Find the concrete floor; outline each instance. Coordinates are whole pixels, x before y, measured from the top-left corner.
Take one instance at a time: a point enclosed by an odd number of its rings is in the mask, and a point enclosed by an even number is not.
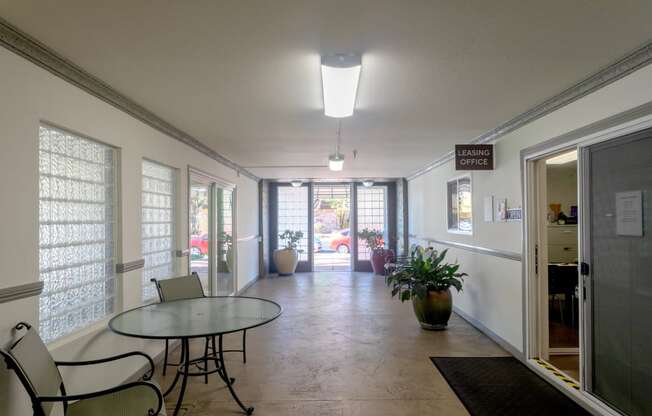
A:
[[[268,325],[251,330],[248,335],[248,363],[243,365],[240,354],[227,354],[228,374],[237,379],[235,388],[245,404],[255,406],[255,415],[320,416],[407,415],[467,415],[465,409],[430,360],[429,356],[504,356],[506,352],[457,316],[452,317],[448,331],[430,332],[421,330],[413,315],[410,304],[391,299],[382,277],[364,273],[336,272],[320,272],[262,279],[247,291],[246,295],[272,299],[284,306],[284,315]],[[232,415],[242,414],[217,375],[212,375],[207,386],[201,378],[191,378],[184,402],[185,415]],[[228,335],[227,347],[237,347],[241,338],[236,335]],[[198,353],[203,347],[202,341],[195,341],[194,349]],[[173,393],[167,400],[168,407],[174,404],[176,397]],[[164,387],[171,379],[169,374],[161,381]]]

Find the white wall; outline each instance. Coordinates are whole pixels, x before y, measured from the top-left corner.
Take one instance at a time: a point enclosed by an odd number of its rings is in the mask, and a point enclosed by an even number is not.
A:
[[[452,160],[409,182],[409,231],[413,242],[419,242],[425,238],[453,241],[489,248],[522,252],[522,222],[483,223],[483,197],[491,195],[497,198],[506,198],[508,207],[522,207],[520,156],[520,151],[525,148],[638,106],[652,101],[652,67],[645,67],[616,82],[505,136],[496,143],[496,169],[491,172],[473,172],[473,194],[474,232],[471,236],[448,233],[446,229],[446,181],[461,172],[455,172]],[[455,296],[455,305],[509,343],[517,350],[523,351],[523,295],[521,262],[450,248],[450,260],[459,259],[463,270],[469,273],[463,293]],[[434,159],[441,155],[432,155]]]
[[[572,162],[561,165],[547,165],[547,196],[548,204],[557,203],[561,204],[561,210],[566,216],[570,216],[571,210],[571,206],[578,206],[577,198],[578,194],[577,185],[577,162]]]
[[[5,49],[0,49],[0,216],[2,220],[0,236],[0,288],[38,281],[38,127],[41,119],[115,146],[120,149],[121,198],[120,215],[122,263],[142,258],[140,237],[141,163],[143,157],[175,167],[179,169],[177,221],[177,248],[188,247],[187,210],[187,169],[189,165],[237,185],[237,237],[246,241],[238,242],[238,288],[243,287],[258,275],[258,242],[248,237],[258,235],[258,184],[185,145],[155,130],[111,106],[56,77]],[[109,333],[105,321],[86,330],[52,343],[51,348],[56,359],[75,359],[106,356],[136,349],[158,355],[163,344],[128,339]],[[0,346],[5,346],[12,335],[11,328],[20,320],[38,324],[38,298],[31,298],[0,304]],[[131,376],[136,367],[133,362],[98,371],[66,375],[70,392],[92,389],[121,381]],[[0,365],[0,414],[16,416],[31,414],[26,397],[16,379],[5,371],[4,365]],[[141,302],[141,269],[118,277],[122,284],[123,309],[137,307]],[[187,258],[181,258],[177,265],[179,273],[187,273]]]

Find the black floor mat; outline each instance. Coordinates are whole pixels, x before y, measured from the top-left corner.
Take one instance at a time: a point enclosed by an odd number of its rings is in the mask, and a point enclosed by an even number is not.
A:
[[[431,357],[431,359],[472,416],[490,416],[499,415],[503,416],[566,415],[591,415],[513,357]]]

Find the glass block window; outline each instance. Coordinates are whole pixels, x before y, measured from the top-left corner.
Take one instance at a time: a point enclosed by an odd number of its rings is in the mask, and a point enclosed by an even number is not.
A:
[[[115,152],[113,148],[63,130],[42,124],[39,129],[39,275],[45,286],[39,300],[39,318],[40,334],[47,343],[101,319],[113,312],[115,292],[114,270],[115,182]]]
[[[386,248],[388,243],[387,226],[387,186],[373,186],[369,187],[357,187],[357,228],[359,233],[366,228],[378,231],[383,234],[383,240]],[[358,260],[369,260],[371,252],[364,240],[358,239]]]
[[[448,232],[472,234],[472,203],[471,180],[470,176],[466,176],[447,181],[447,208]]]
[[[299,261],[308,261],[308,211],[309,207],[308,202],[308,187],[304,186],[298,187],[278,186],[278,233],[281,234],[286,230],[299,231],[303,231],[303,237],[299,242],[297,249],[299,250]],[[285,246],[283,242],[277,235],[278,242],[277,247],[281,248]]]
[[[174,253],[174,224],[175,214],[174,210],[176,173],[175,169],[151,161],[143,160],[142,165],[142,179],[141,226],[142,252],[145,263],[142,279],[142,300],[147,301],[157,298],[156,287],[151,282],[152,277],[159,280],[175,276]]]

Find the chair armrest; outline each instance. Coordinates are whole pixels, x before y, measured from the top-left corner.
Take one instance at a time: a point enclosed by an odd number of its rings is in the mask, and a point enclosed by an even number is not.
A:
[[[143,387],[151,389],[155,396],[156,402],[156,409],[152,408],[148,409],[148,415],[158,415],[161,411],[164,405],[163,396],[160,390],[155,384],[145,381],[137,381],[123,384],[112,388],[93,392],[79,394],[58,396],[39,396],[35,399],[40,402],[74,402],[83,403],[84,400],[95,399],[105,396],[109,396],[132,389]],[[145,399],[148,397],[139,396]]]
[[[81,366],[101,364],[118,360],[134,356],[140,356],[144,357],[148,361],[150,368],[143,376],[143,380],[150,380],[154,373],[155,366],[154,362],[150,356],[142,352],[136,351],[126,353],[117,355],[93,360],[81,361],[70,362],[66,361],[55,361],[56,366]]]

